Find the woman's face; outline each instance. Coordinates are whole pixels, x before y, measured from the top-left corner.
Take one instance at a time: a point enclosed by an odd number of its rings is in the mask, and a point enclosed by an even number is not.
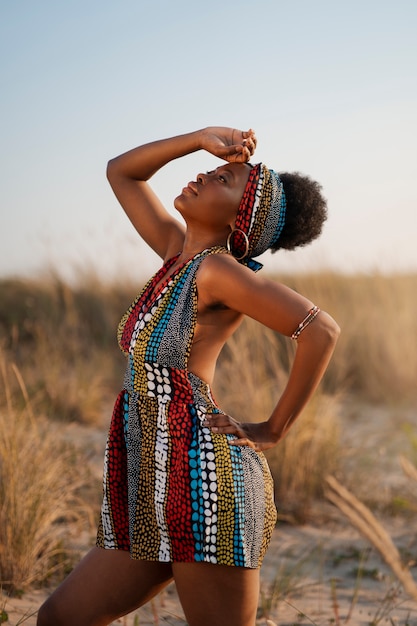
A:
[[[243,163],[227,163],[205,174],[198,174],[196,181],[191,182],[183,189],[181,194],[174,200],[174,205],[186,220],[195,218],[214,227],[220,227],[228,225],[233,226],[237,212],[249,175],[251,166]]]

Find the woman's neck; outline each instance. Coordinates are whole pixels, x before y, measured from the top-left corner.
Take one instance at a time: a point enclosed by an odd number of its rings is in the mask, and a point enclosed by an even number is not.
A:
[[[178,261],[183,261],[208,248],[219,246],[225,246],[229,231],[227,230],[221,233],[215,233],[191,232],[187,230],[184,241],[184,244]]]

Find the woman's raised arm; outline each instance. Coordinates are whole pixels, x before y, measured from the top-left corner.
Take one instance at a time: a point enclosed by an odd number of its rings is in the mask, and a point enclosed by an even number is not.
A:
[[[136,230],[141,236],[160,257],[166,258],[175,254],[182,249],[185,231],[184,226],[167,211],[150,187],[147,182],[158,170],[171,161],[201,149],[205,150],[227,161],[248,161],[256,146],[256,140],[253,131],[244,131],[223,127],[211,127],[189,133],[145,144],[127,152],[109,161],[107,169],[107,177],[116,196]]]

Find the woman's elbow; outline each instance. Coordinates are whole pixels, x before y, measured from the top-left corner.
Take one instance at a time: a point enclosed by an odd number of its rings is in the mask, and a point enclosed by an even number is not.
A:
[[[109,182],[111,182],[114,178],[116,174],[117,170],[117,156],[116,158],[110,159],[107,164],[106,171],[106,175]]]
[[[341,328],[337,323],[327,312],[321,311],[320,315],[319,315],[317,320],[320,332],[321,337],[323,342],[330,346],[334,346],[337,342],[341,332]]]

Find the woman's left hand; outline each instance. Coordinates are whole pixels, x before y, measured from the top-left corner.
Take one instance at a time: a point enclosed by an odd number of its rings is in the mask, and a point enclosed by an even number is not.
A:
[[[254,130],[242,131],[237,129],[226,127],[208,127],[200,131],[201,137],[201,147],[212,154],[229,162],[247,163],[256,150],[257,142]]]
[[[240,423],[230,416],[222,413],[208,413],[204,424],[215,434],[228,434],[235,435],[236,439],[229,440],[229,445],[240,446],[248,446],[259,452],[273,447],[279,442],[279,437],[271,433],[268,422],[254,423]]]

